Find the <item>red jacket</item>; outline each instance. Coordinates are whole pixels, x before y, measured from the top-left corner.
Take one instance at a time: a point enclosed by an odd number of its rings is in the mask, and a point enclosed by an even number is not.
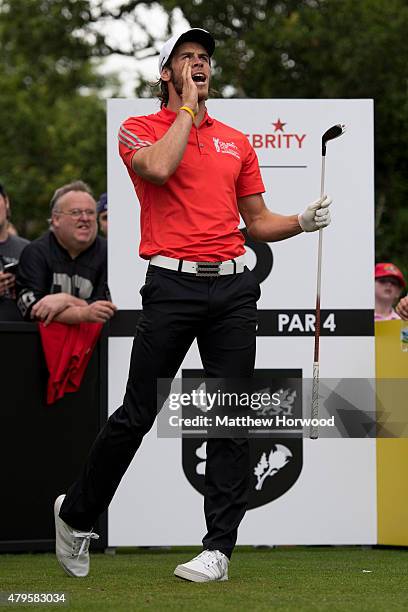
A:
[[[47,404],[51,404],[62,397],[66,392],[74,392],[78,390],[86,368],[102,329],[103,325],[98,323],[65,324],[57,322],[53,322],[46,326],[39,322],[39,330],[48,370],[50,375],[48,380],[47,397]]]

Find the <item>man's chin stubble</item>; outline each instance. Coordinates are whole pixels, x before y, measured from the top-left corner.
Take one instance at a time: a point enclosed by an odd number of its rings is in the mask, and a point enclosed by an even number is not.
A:
[[[181,99],[182,96],[182,87],[180,83],[173,80],[172,79],[172,83],[176,92]],[[200,91],[198,91],[198,102],[204,101],[208,99],[209,97],[209,86],[205,93],[200,94]]]

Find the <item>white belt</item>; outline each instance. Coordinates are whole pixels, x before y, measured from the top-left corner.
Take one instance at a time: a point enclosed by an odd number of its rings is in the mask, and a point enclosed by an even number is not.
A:
[[[210,277],[214,276],[235,274],[244,272],[245,264],[245,254],[234,259],[220,262],[196,262],[184,260],[180,260],[160,255],[155,255],[150,260],[150,264],[175,271],[191,273],[197,276]]]

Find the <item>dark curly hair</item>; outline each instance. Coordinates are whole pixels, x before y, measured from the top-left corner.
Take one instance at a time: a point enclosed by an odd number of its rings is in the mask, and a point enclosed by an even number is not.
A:
[[[156,98],[157,97],[160,102],[160,108],[167,106],[169,99],[169,95],[168,86],[167,82],[163,81],[160,79],[150,85],[152,92]]]
[[[168,83],[160,78],[150,86],[154,92],[154,93],[160,102],[160,107],[167,106],[169,100],[169,96]],[[173,53],[172,53],[165,64],[164,64],[163,68],[167,68],[171,69],[171,61]]]

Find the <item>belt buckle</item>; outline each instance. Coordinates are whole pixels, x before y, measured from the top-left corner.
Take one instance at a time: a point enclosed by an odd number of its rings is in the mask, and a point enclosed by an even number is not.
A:
[[[219,276],[220,270],[221,262],[197,262],[196,269],[196,276],[207,277],[214,277]]]

